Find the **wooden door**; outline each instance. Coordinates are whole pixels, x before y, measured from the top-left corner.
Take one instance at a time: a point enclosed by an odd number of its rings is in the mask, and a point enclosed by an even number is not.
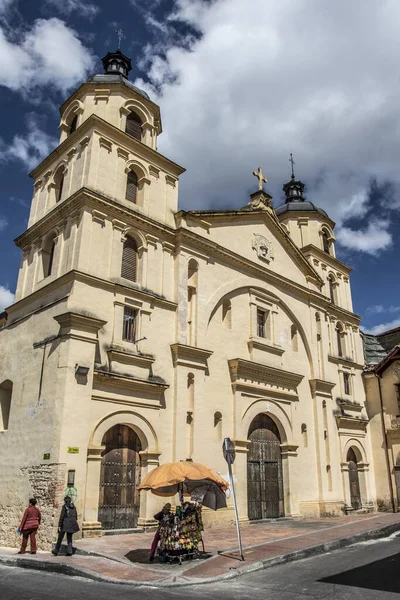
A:
[[[269,518],[276,518],[284,516],[282,465],[279,431],[271,418],[264,414],[260,414],[253,421],[250,427],[249,434],[250,443],[248,455],[247,471],[248,497],[248,513],[250,521]]]
[[[105,447],[102,455],[100,481],[99,511],[98,518],[104,530],[118,529],[136,528],[139,515],[139,495],[137,488],[140,483],[140,457],[139,453],[141,449],[140,440],[132,429],[124,425],[116,425],[107,431],[102,442]]]
[[[350,491],[351,505],[354,510],[358,510],[362,508],[361,500],[358,471],[356,455],[352,449],[350,449],[347,455],[348,466],[349,470],[349,477]]]
[[[395,467],[395,478],[396,484],[397,500],[397,504],[400,509],[400,467]]]

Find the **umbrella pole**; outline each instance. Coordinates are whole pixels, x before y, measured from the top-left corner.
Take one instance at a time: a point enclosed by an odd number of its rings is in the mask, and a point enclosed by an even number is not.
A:
[[[243,553],[240,529],[236,497],[235,489],[233,479],[232,470],[231,457],[229,453],[227,453],[227,457],[228,469],[229,473],[230,485],[232,492],[233,501],[234,507],[235,517],[237,532],[239,548],[240,556],[240,560],[243,561],[245,560]]]

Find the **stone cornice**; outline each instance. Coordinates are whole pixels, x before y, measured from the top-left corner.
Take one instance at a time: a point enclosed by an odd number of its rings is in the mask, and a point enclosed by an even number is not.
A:
[[[305,256],[310,255],[308,256],[318,257],[319,260],[328,264],[334,268],[341,271],[347,275],[353,270],[353,269],[335,257],[325,252],[316,246],[312,244],[308,244],[300,249]]]
[[[58,204],[48,213],[26,231],[14,240],[17,246],[23,248],[30,244],[47,233],[49,229],[55,227],[66,220],[71,214],[72,210],[75,213],[82,211],[86,208],[90,208],[95,210],[108,211],[106,214],[110,220],[121,218],[129,225],[140,227],[144,233],[158,232],[156,233],[163,237],[163,241],[170,241],[174,242],[174,230],[164,224],[131,209],[114,200],[87,188],[80,188],[71,196]]]
[[[286,387],[295,390],[305,376],[299,374],[287,371],[266,365],[239,358],[228,360],[230,375],[232,383],[234,383],[241,379],[257,381],[258,383],[271,384]]]
[[[255,210],[253,211],[216,211],[214,214],[208,211],[204,214],[200,211],[187,212],[181,211],[179,213],[183,218],[193,216],[204,219],[205,216],[211,223],[215,220],[218,222],[226,220],[235,221],[239,220],[245,222],[261,218],[269,225],[273,232],[283,244],[302,271],[310,281],[313,281],[321,289],[323,282],[320,276],[310,264],[296,245],[282,227],[274,212],[270,210]]]
[[[368,423],[368,419],[362,419],[360,418],[341,415],[335,416],[337,425],[339,429],[352,430],[361,430],[365,431]]]
[[[74,312],[67,312],[53,317],[60,326],[62,336],[75,336],[82,332],[87,334],[96,335],[98,332],[107,322],[96,317]]]
[[[110,361],[117,360],[122,363],[141,367],[150,369],[155,360],[154,356],[145,355],[128,351],[118,346],[114,345],[107,348],[107,354]]]
[[[328,361],[337,364],[343,364],[347,366],[352,367],[356,369],[363,370],[364,368],[364,364],[357,363],[350,358],[330,355],[328,353]]]
[[[319,395],[327,397],[331,397],[331,393],[336,384],[331,382],[326,381],[319,379],[310,379],[309,382],[311,391],[313,396],[318,394]]]
[[[177,177],[186,171],[185,169],[167,158],[142,142],[135,139],[115,126],[94,114],[86,119],[78,129],[69,136],[52,152],[29,174],[31,178],[35,179],[48,169],[53,162],[58,158],[65,156],[72,147],[79,143],[80,139],[86,135],[95,133],[99,135],[109,135],[114,143],[118,144],[126,151],[136,155],[138,154],[155,166],[162,169],[170,175]]]
[[[185,366],[193,368],[198,368],[204,370],[208,370],[207,361],[214,352],[204,349],[179,343],[175,343],[171,345],[171,349],[173,358],[174,366]]]
[[[152,393],[158,395],[169,388],[169,384],[137,378],[132,376],[121,375],[113,373],[94,369],[94,381],[100,382],[104,385],[110,384],[110,386],[115,386],[131,390]],[[98,389],[94,392],[98,397]]]

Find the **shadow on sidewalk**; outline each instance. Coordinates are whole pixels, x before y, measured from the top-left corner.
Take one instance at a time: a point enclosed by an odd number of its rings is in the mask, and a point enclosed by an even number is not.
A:
[[[339,585],[343,585],[386,592],[400,593],[400,585],[399,568],[400,552],[380,560],[328,577],[318,580],[321,582]]]

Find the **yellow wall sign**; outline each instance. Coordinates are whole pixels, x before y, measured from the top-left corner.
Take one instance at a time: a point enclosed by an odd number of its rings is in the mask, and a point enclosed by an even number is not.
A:
[[[76,454],[79,453],[79,447],[68,447],[68,453],[72,454]]]

